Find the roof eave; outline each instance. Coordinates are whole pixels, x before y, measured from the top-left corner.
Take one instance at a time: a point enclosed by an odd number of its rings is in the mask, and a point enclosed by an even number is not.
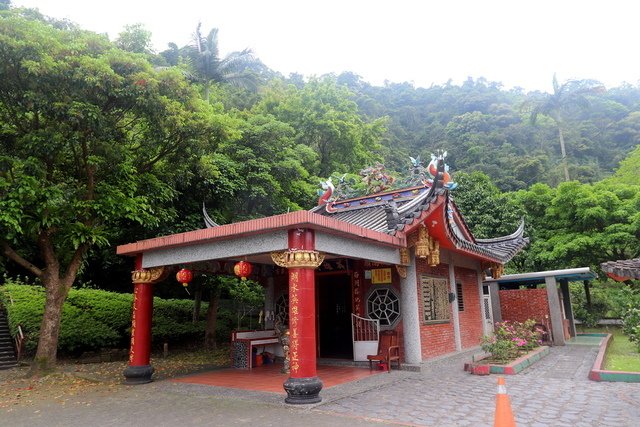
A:
[[[347,235],[356,239],[376,243],[382,245],[400,247],[406,247],[406,240],[404,236],[396,236],[351,224],[307,211],[303,210],[294,212],[219,226],[212,228],[202,229],[139,241],[118,246],[115,252],[119,255],[133,256],[147,251],[165,248],[184,246],[211,241],[229,239],[246,235],[260,233],[266,233],[277,230],[299,228],[308,228],[333,234]]]

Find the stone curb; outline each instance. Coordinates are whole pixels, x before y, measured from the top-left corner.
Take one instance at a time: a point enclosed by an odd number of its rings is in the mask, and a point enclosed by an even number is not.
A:
[[[522,356],[510,363],[505,365],[489,364],[484,366],[489,366],[489,373],[495,374],[514,375],[520,372],[549,354],[550,350],[548,346],[541,346],[541,347]],[[483,365],[482,360],[484,359],[478,359],[472,364],[476,367]],[[473,366],[467,366],[465,364],[465,370],[473,369]]]
[[[613,335],[608,333],[601,343],[599,351],[593,366],[589,374],[589,379],[594,381],[615,382],[640,382],[640,372],[618,371],[611,371],[602,369],[607,348],[613,340]]]

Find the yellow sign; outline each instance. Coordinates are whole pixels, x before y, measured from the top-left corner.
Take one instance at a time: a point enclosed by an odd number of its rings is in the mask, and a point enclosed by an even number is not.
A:
[[[384,268],[382,269],[375,269],[371,270],[372,274],[371,279],[373,284],[383,284],[392,283],[392,268]]]

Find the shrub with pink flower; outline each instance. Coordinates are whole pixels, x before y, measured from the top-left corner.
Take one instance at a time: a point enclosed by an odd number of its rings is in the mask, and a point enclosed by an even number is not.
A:
[[[535,326],[535,320],[529,319],[524,322],[510,321],[499,322],[495,324],[495,333],[492,337],[487,336],[483,337],[482,344],[483,350],[491,354],[493,358],[500,362],[506,362],[515,359],[520,355],[529,351],[537,347],[541,344],[542,331]]]

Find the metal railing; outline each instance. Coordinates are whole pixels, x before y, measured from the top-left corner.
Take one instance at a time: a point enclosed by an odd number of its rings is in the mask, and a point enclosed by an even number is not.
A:
[[[25,337],[20,323],[17,326],[17,333],[15,337],[14,337],[16,353],[16,358],[17,362],[20,362],[24,349]],[[9,294],[9,300],[11,305],[15,304],[14,303],[13,298]]]

